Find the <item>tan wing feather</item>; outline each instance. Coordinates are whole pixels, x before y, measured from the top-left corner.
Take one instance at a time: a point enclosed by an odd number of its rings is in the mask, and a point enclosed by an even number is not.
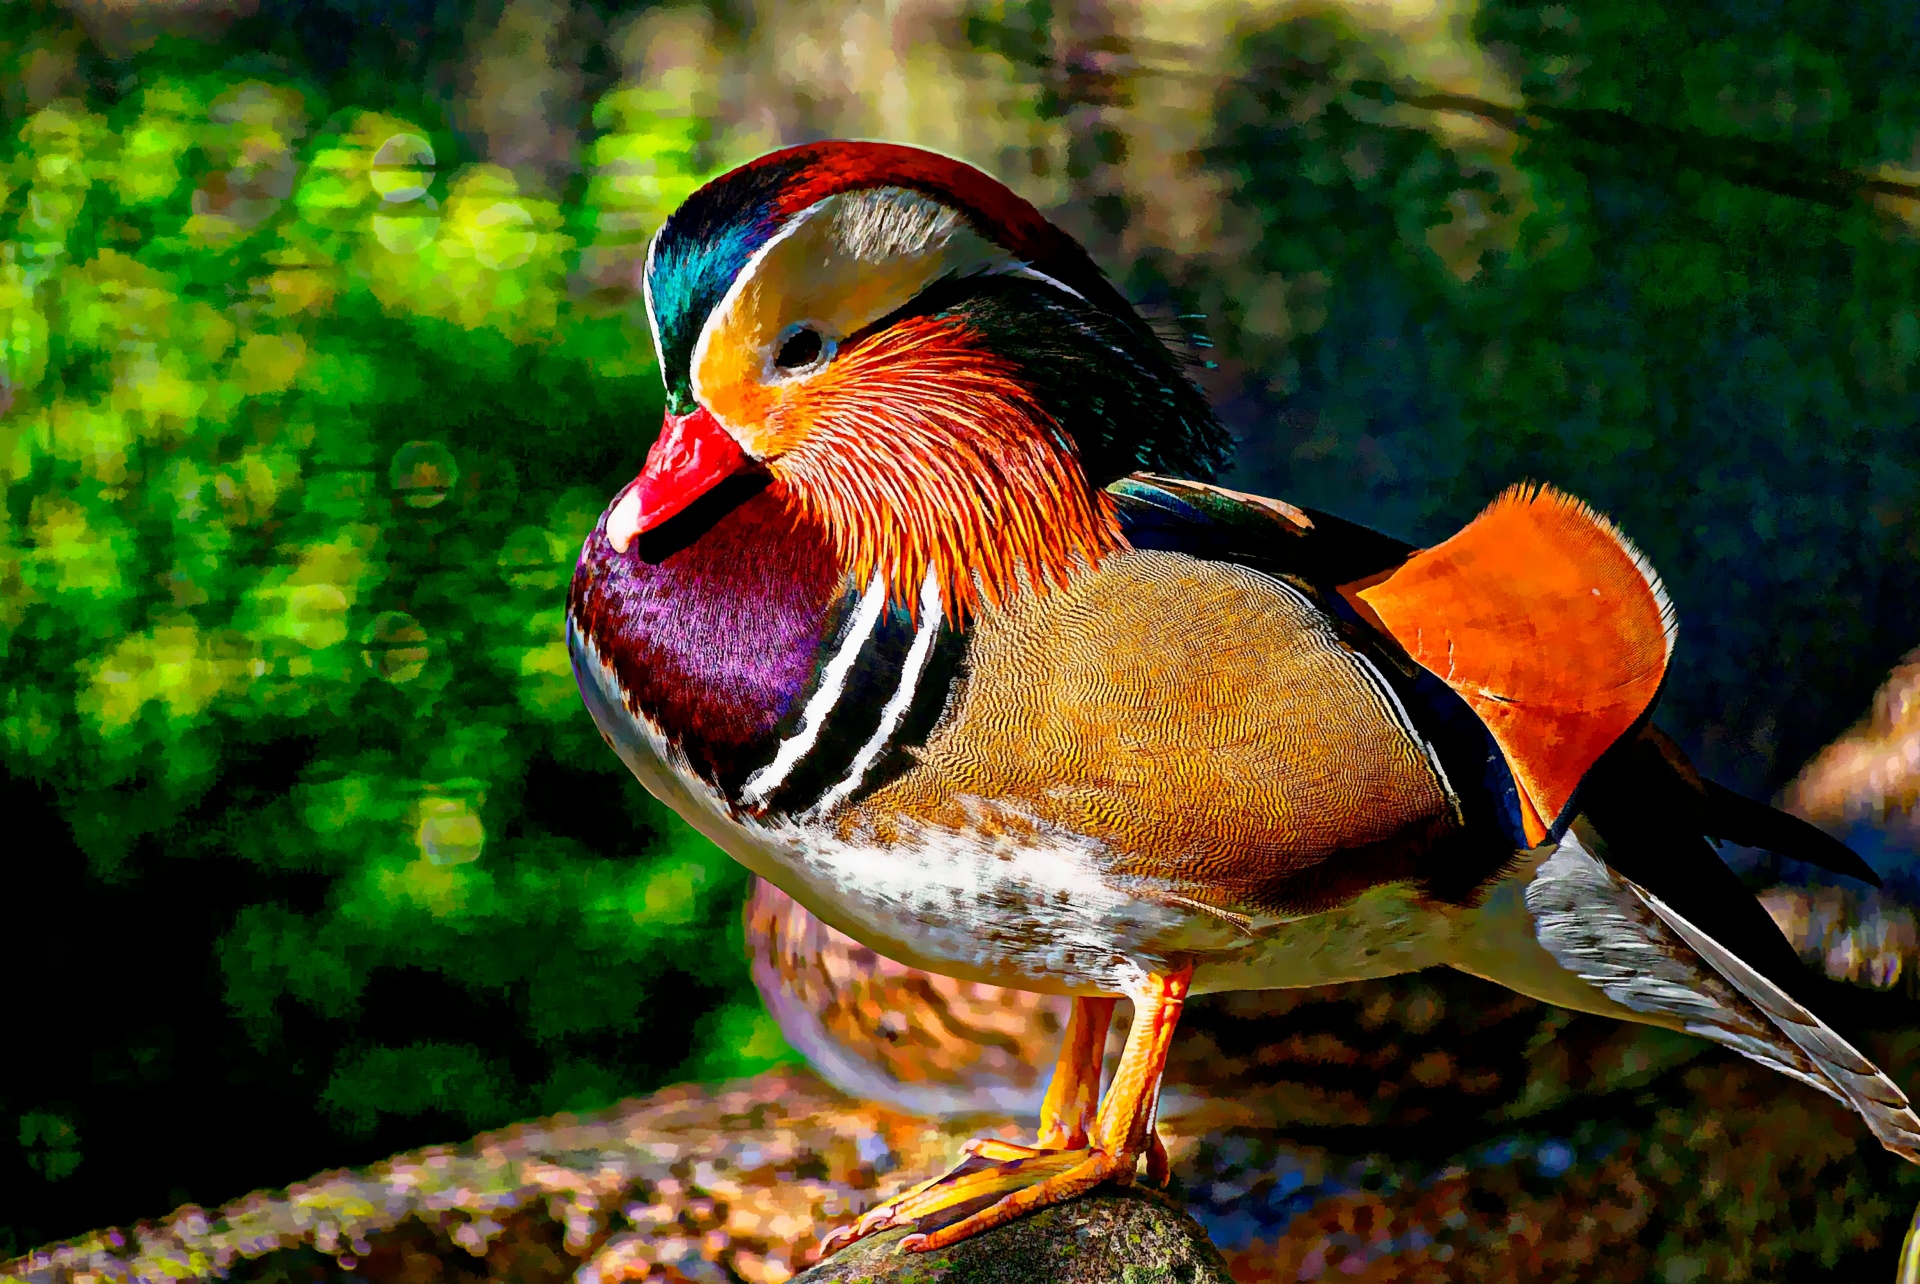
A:
[[[1647,891],[1629,882],[1635,893],[1665,924],[1754,1005],[1814,1063],[1889,1150],[1911,1161],[1920,1162],[1920,1116],[1916,1116],[1905,1093],[1853,1046],[1776,985]]]
[[[1443,773],[1372,662],[1344,645],[1333,621],[1299,588],[1243,568],[1163,552],[1129,551],[1053,592],[1024,594],[1004,609],[984,613],[972,630],[967,677],[915,769],[869,798],[844,824],[882,834],[903,824],[962,827],[979,825],[983,805],[1017,827],[1020,817],[1096,839],[1115,856],[1115,872],[1163,880],[1175,893],[1223,912],[1323,909],[1377,883],[1410,879],[1433,838],[1453,825],[1456,807]]]
[[[1593,854],[1595,840],[1583,816],[1540,865],[1524,891],[1536,939],[1559,967],[1593,987],[1623,1017],[1667,1026],[1710,1039],[1823,1092],[1855,1110],[1890,1151],[1920,1161],[1920,1123],[1903,1092],[1855,1048],[1759,972],[1655,896]],[[1528,971],[1524,952],[1509,950],[1504,967],[1488,967],[1485,951],[1455,964],[1526,993],[1566,1002],[1541,975]],[[1605,1011],[1606,1005],[1572,1002],[1582,1010]]]

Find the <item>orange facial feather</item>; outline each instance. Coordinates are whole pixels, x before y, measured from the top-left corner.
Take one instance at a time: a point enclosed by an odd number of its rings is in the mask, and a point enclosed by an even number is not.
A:
[[[828,531],[844,566],[863,584],[878,571],[895,601],[914,604],[929,566],[937,578],[946,615],[961,623],[982,605],[1002,604],[1024,584],[1040,589],[1064,585],[1072,573],[1125,546],[1110,497],[1088,485],[1071,441],[1015,377],[1014,364],[974,344],[963,321],[913,317],[843,350],[828,369],[770,407],[766,436],[788,445],[768,462],[777,483]]]

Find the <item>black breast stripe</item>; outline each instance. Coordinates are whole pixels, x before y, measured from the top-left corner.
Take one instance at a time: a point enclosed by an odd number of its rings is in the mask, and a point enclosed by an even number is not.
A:
[[[923,746],[947,708],[966,647],[965,635],[951,628],[940,608],[937,590],[929,580],[916,620],[904,605],[890,602],[876,614],[862,611],[861,595],[850,591],[840,607],[842,618],[822,648],[806,691],[736,779],[722,783],[727,795],[741,810],[768,820],[834,811],[856,803],[913,766],[915,750]]]
[[[826,632],[830,640],[818,648],[809,680],[785,716],[759,744],[757,753],[745,755],[738,776],[719,782],[724,794],[736,807],[751,813],[764,813],[775,795],[818,746],[829,724],[835,718],[862,663],[884,629],[888,612],[884,585],[877,575],[865,592],[847,591],[835,609],[837,617]]]
[[[875,791],[901,777],[918,763],[918,751],[925,746],[949,710],[962,677],[968,642],[967,635],[952,628],[942,621],[911,698],[894,734],[857,786],[837,806],[857,806]]]
[[[899,685],[902,669],[917,630],[904,605],[890,603],[868,636],[812,746],[765,801],[766,814],[796,815],[807,811],[849,774],[857,755],[880,726],[883,709]]]

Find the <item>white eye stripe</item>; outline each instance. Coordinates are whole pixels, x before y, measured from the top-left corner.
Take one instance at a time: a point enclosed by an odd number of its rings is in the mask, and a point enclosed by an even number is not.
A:
[[[1020,261],[1003,246],[982,235],[960,211],[920,192],[900,187],[878,187],[834,194],[796,213],[746,259],[723,296],[705,318],[689,359],[694,396],[719,415],[706,393],[723,394],[725,390],[701,388],[701,372],[718,377],[707,365],[716,345],[781,328],[783,342],[794,325],[812,325],[826,338],[844,338],[901,307],[938,280],[986,274],[1010,274],[1032,279],[1075,299],[1084,297],[1070,287]],[[778,382],[777,344],[755,356],[762,381]],[[860,281],[863,288],[839,292],[830,287],[837,280]]]
[[[650,241],[641,274],[643,299],[660,375],[664,386],[667,382],[668,374],[666,369],[662,336],[651,289],[651,279],[655,262],[655,257],[663,227],[655,232]]]
[[[707,400],[700,386],[699,374],[716,333],[739,306],[741,297],[754,282],[765,259],[782,243],[790,238],[836,198],[829,197],[795,214],[763,244],[754,251],[736,274],[725,294],[704,319],[701,331],[692,350],[689,363],[689,378],[694,397],[704,405]]]
[[[919,256],[948,241],[966,225],[958,211],[912,190],[899,188],[876,188],[844,194],[834,210],[836,241],[847,255],[857,261],[875,262],[894,258]]]
[[[990,268],[986,274],[1008,276],[1037,281],[1085,303],[1085,296],[1065,283],[1034,268],[1029,264],[1022,261],[1013,263],[1001,268]]]

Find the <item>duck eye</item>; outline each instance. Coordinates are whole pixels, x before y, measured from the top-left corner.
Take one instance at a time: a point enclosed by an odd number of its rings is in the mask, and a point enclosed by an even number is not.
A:
[[[774,366],[780,371],[789,372],[809,367],[819,362],[826,350],[826,341],[818,331],[806,326],[794,331],[783,341],[774,358]]]

